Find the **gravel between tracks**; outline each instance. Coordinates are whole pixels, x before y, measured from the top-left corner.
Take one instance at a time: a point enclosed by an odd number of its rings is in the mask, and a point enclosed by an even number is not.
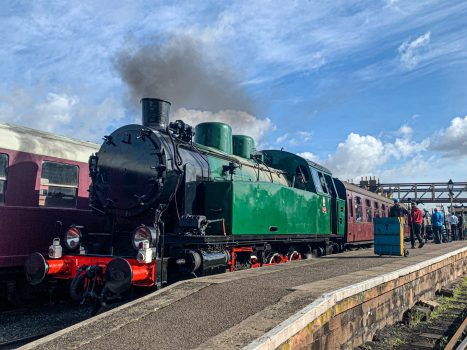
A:
[[[31,308],[0,312],[0,349],[2,343],[9,342],[19,338],[30,337],[54,332],[86,319],[90,317],[90,308],[68,303],[56,304],[36,306]]]

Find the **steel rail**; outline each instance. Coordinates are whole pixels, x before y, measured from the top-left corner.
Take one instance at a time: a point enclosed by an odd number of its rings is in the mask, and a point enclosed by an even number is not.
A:
[[[462,336],[467,327],[467,319],[466,317],[460,326],[450,340],[444,349],[445,350],[453,350],[458,341]],[[467,337],[460,345],[460,346],[455,349],[457,350],[465,350],[467,347]]]

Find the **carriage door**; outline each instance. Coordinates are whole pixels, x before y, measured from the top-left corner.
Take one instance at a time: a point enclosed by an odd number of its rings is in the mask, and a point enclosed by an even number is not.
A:
[[[337,204],[338,217],[337,224],[337,234],[340,235],[344,235],[345,231],[345,200],[339,199],[339,198],[336,200]]]

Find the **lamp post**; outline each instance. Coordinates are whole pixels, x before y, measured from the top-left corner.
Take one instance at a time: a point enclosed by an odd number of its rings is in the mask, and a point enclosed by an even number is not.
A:
[[[450,179],[447,184],[447,188],[449,193],[450,203],[451,210],[450,211],[452,214],[453,210],[453,191],[454,185],[452,179]]]
[[[450,179],[447,184],[447,188],[449,193],[450,203],[450,210],[448,210],[448,213],[451,213],[449,214],[454,215],[453,204],[453,183],[452,179]],[[452,239],[454,240],[454,234],[451,229],[453,228],[451,227],[453,226],[449,225],[449,229],[451,232]]]
[[[464,224],[465,226],[464,222],[461,226],[460,224],[460,230],[461,230],[458,234],[463,236],[460,238],[465,239],[463,238],[464,232]],[[461,215],[463,222],[464,220],[464,206],[462,202],[461,207]]]

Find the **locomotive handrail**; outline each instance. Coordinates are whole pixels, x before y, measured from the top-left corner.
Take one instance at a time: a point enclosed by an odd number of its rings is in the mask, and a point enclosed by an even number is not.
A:
[[[250,167],[255,169],[256,166],[248,162],[243,161],[240,159],[215,150],[210,148],[206,148],[206,146],[198,144],[191,146],[188,144],[182,143],[181,146],[186,148],[196,147],[197,150],[205,154],[212,154],[224,160],[229,161],[235,162],[244,166]],[[276,174],[285,175],[287,172],[276,169],[272,170],[263,163],[256,163],[262,165],[260,169],[264,171],[268,171]]]

